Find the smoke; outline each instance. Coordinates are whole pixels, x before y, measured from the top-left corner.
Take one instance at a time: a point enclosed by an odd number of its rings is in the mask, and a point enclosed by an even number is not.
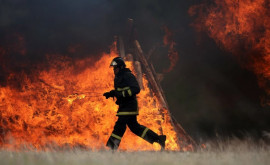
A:
[[[10,1],[2,0],[0,14],[1,14],[0,29],[0,43],[1,75],[0,73],[1,86],[6,84],[11,73],[21,75],[19,74],[25,73],[28,75],[35,70],[41,65],[46,65],[48,55],[52,55],[66,56],[75,59],[91,56],[99,56],[113,41],[112,33],[109,27],[111,22],[105,21],[106,16],[110,15],[111,10],[108,5],[102,5],[105,1],[79,1],[75,3],[72,1],[30,1],[20,0]]]
[[[170,67],[167,69],[163,71],[166,73],[167,73],[173,70],[178,61],[179,57],[178,53],[175,48],[176,43],[174,42],[173,37],[173,32],[172,32],[167,28],[169,27],[164,27],[165,34],[163,38],[163,42],[164,46],[170,47],[169,48],[168,53],[168,57],[170,60]]]
[[[190,25],[196,21],[189,16],[188,11],[191,6],[201,4],[201,0],[191,1],[159,1],[155,0],[145,1],[141,0],[135,1],[120,0],[116,1],[102,0],[61,0],[55,1],[49,0],[45,1],[29,0],[0,0],[0,86],[4,86],[13,82],[13,86],[17,86],[20,82],[21,75],[34,76],[38,70],[45,69],[53,58],[59,58],[63,56],[73,61],[87,57],[100,58],[101,53],[109,50],[109,46],[113,41],[115,35],[125,35],[127,18],[134,18],[137,36],[146,55],[155,45],[162,45],[164,33],[162,27],[166,26],[174,32],[173,36],[175,44],[173,49],[179,53],[179,60],[174,62],[174,67],[170,72],[165,74],[165,78],[161,83],[168,101],[171,112],[184,128],[193,136],[200,138],[203,134],[207,137],[214,136],[218,133],[228,135],[244,131],[257,133],[268,128],[269,113],[263,111],[269,107],[261,107],[260,101],[263,91],[258,85],[256,75],[248,70],[240,66],[228,51],[220,48],[217,43],[208,37],[204,32],[196,33],[195,29]],[[159,46],[153,51],[149,60],[153,63],[156,70],[160,73],[169,68],[171,63],[168,57],[168,48]],[[213,1],[203,1],[211,5]]]
[[[224,0],[215,2],[211,5],[203,4],[191,7],[189,12],[192,16],[196,15],[196,19],[193,25],[198,31],[206,31],[210,37],[214,39],[217,44],[227,51],[232,52],[242,67],[246,68],[254,72],[258,78],[258,83],[261,88],[265,90],[267,95],[269,95],[269,75],[269,39],[270,35],[269,30],[270,24],[269,9],[270,7],[266,0],[252,1],[246,0],[238,1]],[[264,104],[268,104],[267,97]]]
[[[216,45],[226,52],[230,52],[234,55],[233,59],[238,62],[239,66],[252,72],[249,77],[257,78],[258,84],[256,88],[260,87],[261,89],[254,90],[254,91],[247,87],[246,88],[247,92],[243,92],[246,96],[251,95],[249,96],[256,104],[247,106],[249,104],[241,101],[245,99],[238,100],[234,103],[233,99],[227,103],[239,106],[239,110],[235,110],[227,112],[226,116],[240,123],[232,126],[226,122],[227,126],[230,130],[237,128],[237,125],[244,128],[246,124],[250,128],[254,129],[255,132],[259,130],[258,128],[261,123],[256,120],[260,120],[264,122],[265,125],[270,124],[266,122],[267,118],[263,115],[268,114],[269,117],[269,112],[264,113],[255,109],[262,109],[262,107],[254,106],[260,102],[259,98],[261,98],[262,105],[266,106],[265,109],[269,109],[269,102],[267,97],[269,97],[269,62],[268,58],[269,54],[269,45],[267,44],[269,39],[269,3],[263,0],[257,1],[244,0],[240,1],[222,0],[224,1],[209,1],[210,3],[205,2],[191,7],[190,6],[189,13],[194,19],[192,25],[198,32],[206,32],[207,35],[215,41]],[[245,86],[247,83],[241,74],[241,79],[238,79],[239,83]],[[223,106],[233,108],[233,107],[223,104]],[[253,79],[253,83],[248,85],[252,85],[255,87]],[[247,110],[242,112],[241,109],[245,109]],[[239,86],[237,90],[243,88]],[[234,75],[237,73],[232,73],[230,74]],[[239,101],[242,104],[240,107]],[[217,92],[218,88],[214,90]],[[235,93],[232,98],[236,96]],[[239,118],[241,115],[242,119]]]

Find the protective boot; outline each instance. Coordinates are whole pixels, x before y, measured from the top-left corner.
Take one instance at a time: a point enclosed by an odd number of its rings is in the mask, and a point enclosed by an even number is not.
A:
[[[141,136],[142,138],[152,144],[155,142],[158,142],[159,141],[159,137],[156,133],[151,130],[147,128],[144,129],[146,130],[144,130],[142,135]]]
[[[161,146],[161,150],[164,150],[165,148],[166,135],[160,135],[159,138],[158,142],[160,145]]]
[[[120,144],[121,140],[118,139],[114,137],[110,136],[110,137],[107,142],[106,146],[110,148],[112,150],[117,150]]]

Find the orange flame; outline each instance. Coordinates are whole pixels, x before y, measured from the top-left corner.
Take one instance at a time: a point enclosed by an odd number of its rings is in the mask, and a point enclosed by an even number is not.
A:
[[[224,49],[233,53],[238,59],[242,66],[254,72],[257,76],[259,86],[265,90],[269,98],[270,94],[270,90],[269,86],[270,76],[270,3],[266,0],[240,0],[236,1],[232,0],[216,0],[214,4],[212,5],[201,4],[196,6],[192,6],[189,10],[189,14],[193,16],[197,15],[195,22],[193,25],[198,31],[206,31],[210,37],[214,39],[218,45],[221,45]],[[270,105],[270,99],[266,99],[266,104]]]
[[[174,41],[172,37],[173,37],[173,35],[172,31],[170,31],[168,27],[165,26],[164,28],[165,34],[163,38],[163,42],[164,46],[168,46],[169,50],[168,51],[168,56],[170,61],[170,65],[168,69],[165,69],[164,72],[171,72],[175,66],[179,58],[178,53],[175,48],[176,43]]]
[[[26,147],[41,150],[49,150],[53,147],[80,147],[88,149],[106,149],[105,145],[113,129],[114,124],[117,118],[115,115],[118,108],[112,98],[107,100],[101,95],[105,92],[113,89],[113,81],[114,75],[112,70],[108,66],[113,58],[118,56],[115,50],[108,54],[104,53],[98,61],[93,62],[93,58],[87,58],[80,60],[73,61],[67,57],[61,56],[50,58],[53,55],[47,55],[49,63],[48,70],[40,69],[36,78],[29,78],[31,75],[22,74],[21,89],[15,89],[10,86],[0,87],[0,144],[1,148],[16,150]],[[147,78],[143,78],[144,91],[143,89],[138,96],[140,114],[138,117],[138,121],[159,134],[167,134],[166,149],[171,150],[190,150],[193,148],[182,148],[178,145],[176,133],[170,121],[168,110],[160,111],[159,104],[149,88]],[[120,145],[120,149],[125,150],[159,150],[160,146],[157,144],[152,145],[136,136],[127,129]],[[10,83],[15,75],[10,74]],[[133,66],[130,62],[128,65],[133,71]]]

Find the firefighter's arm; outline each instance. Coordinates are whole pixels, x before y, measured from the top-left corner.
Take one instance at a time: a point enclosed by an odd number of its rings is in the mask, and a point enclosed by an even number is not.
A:
[[[129,73],[131,74],[128,74],[128,83],[129,85],[128,86],[130,87],[132,95],[135,95],[139,93],[140,91],[140,87],[136,78],[133,74]]]
[[[135,95],[139,93],[140,92],[140,88],[138,83],[134,75],[130,73],[129,73],[125,75],[125,81],[126,81],[128,85],[126,87],[122,88],[117,88],[116,90],[118,94],[118,96],[125,97],[130,97]]]

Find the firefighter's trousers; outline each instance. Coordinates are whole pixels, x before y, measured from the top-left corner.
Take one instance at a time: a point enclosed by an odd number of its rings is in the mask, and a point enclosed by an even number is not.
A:
[[[126,130],[126,125],[128,125],[129,129],[135,134],[138,136],[139,136],[150,143],[158,142],[159,138],[159,137],[156,133],[144,126],[139,124],[137,121],[137,116],[135,115],[127,115],[123,116],[118,116],[118,119],[116,123],[115,124],[114,129],[106,145],[112,149],[115,150],[119,147],[121,140]]]

